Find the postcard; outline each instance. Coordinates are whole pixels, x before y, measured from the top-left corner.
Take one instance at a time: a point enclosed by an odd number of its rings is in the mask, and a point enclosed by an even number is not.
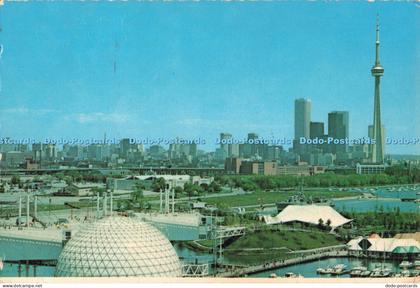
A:
[[[382,286],[417,287],[420,273],[420,29],[420,7],[418,2],[207,1],[5,1],[0,7],[0,283],[5,287],[40,287],[59,284],[162,283],[178,285],[214,283],[253,283],[314,284],[327,283]]]

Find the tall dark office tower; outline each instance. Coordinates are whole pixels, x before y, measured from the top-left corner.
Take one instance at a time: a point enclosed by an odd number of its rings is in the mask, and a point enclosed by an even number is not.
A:
[[[251,157],[256,155],[259,154],[258,151],[259,150],[258,147],[259,145],[256,144],[256,140],[258,139],[258,134],[256,133],[248,133],[248,143],[247,145],[249,146],[248,149],[249,152]]]
[[[131,143],[130,145],[130,140],[129,138],[125,138],[121,140],[120,145],[120,157],[125,158],[126,158],[128,153],[130,149]]]
[[[248,133],[248,140],[252,140],[250,139],[254,140],[258,139],[258,134],[256,133]]]
[[[328,136],[337,139],[344,139],[349,137],[349,113],[346,111],[333,111],[328,114]],[[331,153],[343,152],[347,152],[348,145],[344,144],[336,144],[338,145],[331,144]]]
[[[295,100],[295,106],[294,129],[294,136],[293,147],[295,152],[300,155],[301,159],[307,161],[307,157],[306,152],[311,149],[306,145],[300,145],[299,140],[301,137],[308,138],[310,137],[310,131],[311,109],[311,102],[309,99],[305,99],[301,98]]]
[[[324,139],[328,136],[325,136],[324,131],[324,123],[322,122],[310,122],[310,138],[313,139],[317,138],[322,139]],[[312,153],[317,152],[321,152],[321,150],[324,150],[324,152],[327,152],[327,145],[325,144],[318,144],[316,145],[312,145],[311,152]]]
[[[374,163],[383,163],[384,159],[384,154],[383,131],[381,121],[380,96],[380,78],[384,73],[384,69],[380,63],[380,58],[379,54],[380,50],[379,29],[379,21],[377,21],[376,32],[376,58],[375,63],[371,70],[371,75],[375,78],[374,99],[374,109],[373,132],[374,138],[376,143],[372,145],[371,162]]]
[[[318,137],[320,138],[324,136],[324,123],[322,122],[310,122],[310,138],[313,139],[317,137]]]

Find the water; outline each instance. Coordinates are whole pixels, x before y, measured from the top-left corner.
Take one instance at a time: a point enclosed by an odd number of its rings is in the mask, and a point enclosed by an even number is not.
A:
[[[192,263],[196,261],[199,263],[204,263],[213,262],[214,258],[213,259],[213,254],[209,254],[208,252],[200,252],[192,250],[185,246],[177,243],[174,246],[174,247],[179,257],[182,257],[185,262],[190,262]]]
[[[18,277],[18,265],[16,264],[4,264],[4,267],[2,271],[0,271],[0,278],[3,277]],[[55,272],[55,267],[51,267],[37,266],[36,271],[36,277],[53,277]],[[22,268],[21,277],[26,277],[26,270],[25,265],[22,265]],[[30,266],[29,272],[28,275],[30,277],[34,277],[34,273],[33,266]]]
[[[420,191],[409,190],[395,191],[391,191],[384,189],[378,189],[375,193],[378,197],[387,198],[405,198],[416,199],[416,193]]]
[[[403,199],[401,198],[417,199],[420,197],[415,194],[420,191],[418,188],[415,190],[405,187],[396,187],[391,190],[382,188],[372,191],[367,191],[380,198],[394,198],[392,199],[364,199],[338,200],[334,201],[335,206],[334,208],[339,211],[346,212],[373,212],[378,209],[382,206],[385,212],[389,211],[390,212],[394,211],[398,206],[401,212],[420,213],[419,203],[410,202],[404,202],[397,200],[392,200],[396,198]]]
[[[412,202],[404,202],[392,200],[363,199],[359,200],[355,200],[340,200],[334,201],[335,206],[334,207],[337,211],[346,212],[373,212],[378,209],[382,206],[385,212],[389,211],[390,212],[394,211],[398,206],[401,212],[420,213],[419,204]]]
[[[273,272],[278,276],[283,276],[288,272],[292,272],[296,274],[300,274],[306,278],[331,278],[331,275],[321,275],[316,273],[317,268],[324,268],[337,265],[338,264],[343,264],[347,266],[346,270],[347,269],[351,269],[352,267],[363,266],[367,267],[369,271],[377,267],[382,267],[391,269],[391,271],[396,272],[400,271],[398,264],[400,263],[388,261],[387,262],[375,261],[365,259],[347,258],[330,258],[328,259],[305,263],[271,270],[257,273],[249,275],[249,277],[264,278],[269,277]],[[333,277],[348,278],[351,276],[348,273]]]

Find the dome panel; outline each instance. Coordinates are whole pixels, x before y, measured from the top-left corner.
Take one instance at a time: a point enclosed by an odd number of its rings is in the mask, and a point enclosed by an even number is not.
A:
[[[112,277],[141,276],[148,277],[152,276],[169,277],[181,277],[181,265],[175,250],[170,243],[160,231],[146,223],[135,220],[125,217],[108,217],[88,225],[80,230],[65,246],[58,260],[56,272],[56,276],[61,277]]]

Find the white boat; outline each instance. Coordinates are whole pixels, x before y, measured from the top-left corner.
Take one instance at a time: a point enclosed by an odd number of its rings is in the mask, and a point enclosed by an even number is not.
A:
[[[391,273],[390,269],[386,268],[380,269],[382,268],[375,268],[372,272],[370,276],[370,277],[377,278],[391,277]]]
[[[326,270],[323,268],[319,268],[316,270],[317,274],[321,274]]]
[[[409,270],[402,270],[400,273],[402,277],[410,277],[410,273]]]
[[[270,278],[277,278],[277,274],[276,273],[272,273],[271,275],[270,273]]]
[[[2,271],[4,267],[5,256],[4,258],[4,255],[1,259],[0,257],[0,271]]]
[[[413,263],[408,261],[402,261],[399,265],[400,268],[409,268],[413,267]]]
[[[303,278],[303,276],[299,274],[296,274],[292,272],[287,272],[286,274],[285,272],[284,278]]]
[[[316,270],[318,274],[331,274],[333,272],[333,268],[332,267],[329,267],[325,268],[319,268]]]
[[[334,266],[331,273],[329,274],[334,275],[340,275],[346,272],[345,269],[346,269],[346,265],[342,264],[339,264]]]
[[[367,268],[363,266],[358,266],[353,268],[352,268],[350,272],[350,276],[353,277],[361,277],[361,274],[365,271],[367,271]]]
[[[369,277],[370,276],[372,272],[368,270],[361,272],[360,277]]]
[[[420,260],[416,260],[414,263],[414,267],[419,270],[420,270]]]

